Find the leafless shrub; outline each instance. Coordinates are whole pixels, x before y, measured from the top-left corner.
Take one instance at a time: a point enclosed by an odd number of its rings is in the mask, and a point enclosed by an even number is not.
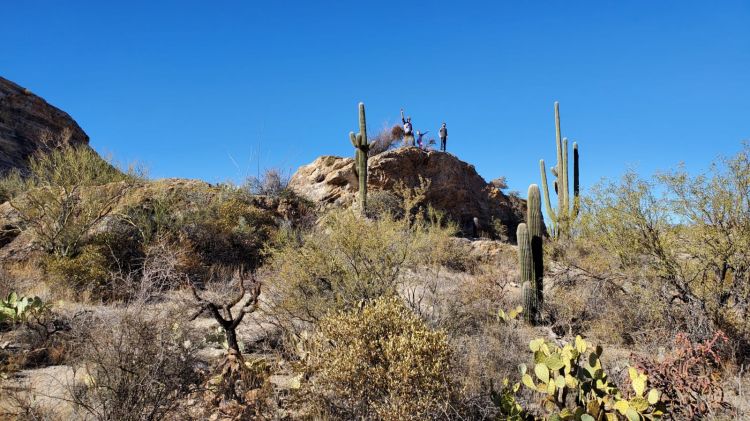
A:
[[[259,177],[251,176],[246,179],[243,185],[243,189],[252,194],[270,196],[282,196],[287,190],[290,177],[278,168],[271,168],[265,170],[263,174]]]
[[[395,125],[390,127],[386,124],[375,136],[369,139],[370,147],[368,155],[371,157],[384,152],[392,148],[400,142],[404,135],[403,128],[399,125]]]
[[[490,184],[499,190],[503,190],[508,189],[507,179],[505,176],[501,176],[491,181]]]
[[[186,315],[176,309],[149,307],[140,303],[122,309],[92,314],[76,323],[71,352],[75,369],[84,375],[84,384],[75,383],[68,386],[72,403],[79,413],[98,420],[161,420],[177,408],[179,398],[185,395],[199,383],[200,377],[197,371],[196,342],[184,322]]]
[[[228,347],[240,355],[241,353],[236,330],[246,315],[258,309],[258,302],[261,290],[261,284],[254,277],[250,277],[241,269],[229,271],[225,268],[217,268],[212,274],[223,279],[236,279],[237,287],[233,295],[229,297],[224,297],[220,300],[211,300],[199,292],[194,282],[189,282],[192,294],[201,310],[192,318],[194,319],[204,312],[209,313],[224,331],[227,339]],[[248,299],[236,310],[236,315],[233,315],[233,308],[239,304],[245,298],[246,292],[245,282],[249,279],[252,285]]]

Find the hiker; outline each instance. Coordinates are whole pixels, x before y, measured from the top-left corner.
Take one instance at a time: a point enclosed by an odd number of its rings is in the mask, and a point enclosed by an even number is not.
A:
[[[404,141],[407,146],[414,146],[414,142],[413,127],[411,121],[411,117],[409,116],[405,118],[403,109],[401,109],[401,116],[404,129]]]
[[[422,132],[418,131],[416,132],[417,136],[417,144],[420,149],[426,149],[423,142],[423,136],[429,132],[420,133]]]
[[[442,152],[446,152],[447,135],[447,131],[446,124],[444,121],[439,131],[439,135],[441,143],[440,149]]]

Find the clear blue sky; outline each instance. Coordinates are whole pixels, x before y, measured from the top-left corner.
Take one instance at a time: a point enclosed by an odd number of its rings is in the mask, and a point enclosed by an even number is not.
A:
[[[323,154],[353,155],[347,132],[357,128],[357,102],[366,102],[370,132],[398,119],[401,106],[413,117],[415,128],[435,134],[441,121],[449,123],[449,150],[474,165],[487,180],[506,174],[512,188],[524,192],[529,183],[538,182],[538,158],[554,162],[553,100],[561,101],[563,134],[580,143],[584,187],[603,177],[616,177],[631,165],[646,173],[682,162],[698,170],[719,154],[733,154],[750,135],[750,1],[590,1],[396,2],[74,1],[6,1],[2,3],[0,74],[26,87],[71,114],[88,133],[95,148],[122,161],[138,160],[147,164],[153,177],[189,177],[218,181],[255,173],[256,166],[293,169]]]

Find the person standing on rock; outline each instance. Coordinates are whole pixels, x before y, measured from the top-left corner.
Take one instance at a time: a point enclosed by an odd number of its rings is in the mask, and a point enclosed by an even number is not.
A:
[[[404,141],[407,146],[414,146],[414,142],[415,140],[413,132],[413,127],[411,121],[411,116],[405,117],[404,115],[404,111],[405,110],[401,109],[401,115],[404,131]]]
[[[445,121],[443,122],[441,127],[439,131],[439,135],[441,144],[440,149],[442,152],[446,152],[447,134],[448,134]]]

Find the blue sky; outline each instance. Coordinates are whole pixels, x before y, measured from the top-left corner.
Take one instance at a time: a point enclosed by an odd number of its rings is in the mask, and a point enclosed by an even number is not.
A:
[[[615,177],[631,166],[646,174],[684,161],[690,169],[703,169],[718,154],[733,154],[750,135],[750,1],[642,1],[344,2],[132,1],[124,2],[4,1],[2,7],[0,74],[26,87],[72,115],[89,135],[95,148],[122,161],[143,161],[153,177],[188,177],[219,181],[255,173],[257,166],[293,169],[323,154],[353,155],[347,132],[357,129],[357,102],[366,102],[370,132],[397,121],[401,106],[413,117],[415,128],[435,134],[442,120],[449,124],[449,150],[470,163],[488,180],[505,174],[512,188],[524,192],[529,183],[539,182],[538,158],[554,163],[553,101],[560,100],[563,134],[580,143],[583,187],[603,177]]]

